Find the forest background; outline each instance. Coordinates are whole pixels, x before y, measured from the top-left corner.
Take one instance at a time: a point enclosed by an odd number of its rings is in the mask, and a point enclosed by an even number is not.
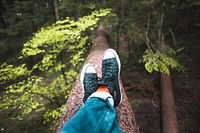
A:
[[[116,49],[119,53],[122,61],[122,78],[130,100],[133,105],[133,109],[140,105],[145,105],[143,100],[135,98],[149,98],[153,105],[158,109],[159,103],[152,102],[152,97],[160,97],[159,87],[158,76],[159,72],[165,73],[175,78],[180,77],[177,81],[176,87],[193,92],[193,86],[190,80],[199,81],[200,72],[198,63],[192,66],[195,68],[195,76],[189,77],[188,63],[199,59],[199,48],[198,44],[199,40],[200,16],[200,0],[42,0],[1,0],[0,5],[0,108],[0,132],[51,132],[55,130],[55,124],[70,94],[70,92],[83,64],[83,62],[88,53],[94,41],[96,27],[101,23],[105,26],[107,37],[111,47]],[[157,128],[150,128],[147,132],[160,132],[159,125],[157,122]],[[161,49],[161,39],[163,36],[165,41],[164,52]],[[196,109],[193,113],[196,117],[200,109]],[[146,127],[138,120],[140,128]],[[144,73],[146,80],[140,78]],[[191,131],[198,131],[199,129],[195,129]],[[157,116],[159,112],[154,112]],[[137,111],[136,113],[136,122],[137,120]],[[150,85],[150,89],[146,87]],[[141,130],[145,132],[145,128]],[[185,104],[185,101],[180,102]]]

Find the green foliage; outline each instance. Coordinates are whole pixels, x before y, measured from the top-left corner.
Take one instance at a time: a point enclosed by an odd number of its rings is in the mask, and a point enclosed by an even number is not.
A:
[[[31,74],[30,73],[26,67],[26,64],[22,64],[16,67],[15,67],[12,65],[7,65],[5,62],[4,64],[0,66],[0,84],[5,84],[6,82],[10,82],[18,78],[19,77],[27,75]]]
[[[66,101],[69,95],[74,82],[78,74],[80,66],[82,65],[84,59],[83,56],[85,52],[89,50],[91,40],[88,36],[87,32],[92,31],[97,25],[101,17],[103,17],[110,13],[110,9],[104,9],[92,12],[92,14],[81,18],[76,21],[73,19],[68,17],[64,20],[57,21],[56,23],[51,26],[42,29],[35,33],[32,39],[24,44],[22,51],[22,56],[19,57],[19,61],[21,59],[32,58],[38,61],[33,65],[31,69],[27,68],[25,63],[20,65],[16,67],[12,65],[4,64],[0,67],[0,84],[7,85],[6,90],[1,100],[0,109],[20,109],[19,116],[18,118],[22,118],[26,115],[33,112],[43,112],[44,114],[45,122],[55,122],[59,117],[63,107],[63,105]],[[35,74],[35,72],[39,72],[41,74]]]
[[[162,46],[161,47],[161,43],[165,43],[167,42],[169,38],[165,37],[166,35],[167,37],[167,33],[166,29],[168,29],[171,37],[173,40],[174,45],[175,43],[175,38],[174,34],[170,28],[168,28],[168,24],[167,26],[168,21],[167,19],[168,15],[166,12],[167,10],[171,10],[171,7],[172,8],[170,4],[166,2],[162,2],[155,0],[149,1],[149,4],[142,3],[146,0],[140,3],[150,11],[146,13],[146,20],[145,27],[142,27],[139,32],[139,37],[137,34],[137,38],[140,38],[146,44],[147,48],[142,57],[142,61],[143,63],[144,61],[146,70],[151,73],[155,71],[163,73],[170,74],[170,69],[176,69],[180,71],[184,71],[184,70],[183,66],[179,64],[177,60],[175,59],[176,53],[169,45],[165,44],[163,44],[165,48],[164,52],[160,50]],[[165,40],[161,38],[164,36]]]
[[[44,123],[46,123],[52,121],[54,122],[52,123],[56,123],[59,118],[60,115],[64,107],[64,105],[59,108],[57,108],[53,110],[49,110],[45,112],[44,116],[45,120]]]
[[[183,67],[177,62],[178,61],[174,59],[168,55],[160,52],[161,51],[153,52],[152,50],[148,49],[145,52],[144,56],[143,54],[143,60],[141,60],[145,63],[145,67],[148,72],[152,73],[154,70],[158,72],[165,73],[169,75],[170,73],[170,68],[175,68],[180,71],[181,69],[183,72]],[[167,50],[172,54],[172,53],[175,54],[175,53],[176,52],[171,49]]]
[[[21,50],[24,46],[22,44],[30,39],[32,34],[45,25],[49,25],[51,23],[55,22],[53,16],[53,9],[48,6],[53,2],[46,0],[41,1],[35,0],[37,1],[29,0],[21,0],[23,1],[15,0],[9,1],[3,0],[0,5],[1,11],[0,28],[0,48],[1,46],[0,53],[0,64],[3,64],[4,61],[14,64],[16,63],[16,58],[21,54]],[[4,25],[5,26],[1,27],[2,22],[2,18],[4,21]]]

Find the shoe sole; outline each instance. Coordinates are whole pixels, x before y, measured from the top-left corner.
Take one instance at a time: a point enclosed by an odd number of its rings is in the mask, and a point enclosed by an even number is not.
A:
[[[106,51],[105,49],[104,56],[107,51],[111,51],[115,56],[117,60],[118,66],[119,66],[118,69],[119,69],[118,72],[118,77],[119,87],[120,91],[119,89],[120,93],[121,97],[120,96],[120,101],[118,105],[120,105],[122,101],[122,95],[121,91],[120,80],[119,81],[120,77],[121,63],[118,55],[114,49],[107,49]]]

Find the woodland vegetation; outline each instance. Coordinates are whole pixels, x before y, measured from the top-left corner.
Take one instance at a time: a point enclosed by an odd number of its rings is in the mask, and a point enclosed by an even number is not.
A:
[[[119,53],[122,60],[122,72],[127,72],[144,68],[150,73],[164,73],[171,76],[170,71],[179,71],[179,73],[183,73],[187,71],[185,68],[187,62],[178,53],[184,50],[192,51],[197,45],[199,41],[200,15],[200,0],[41,0],[1,0],[0,5],[0,104],[0,130],[4,132],[51,132],[55,130],[55,125],[70,94],[72,88],[87,55],[94,41],[95,30],[100,23],[105,26],[107,36],[110,46],[116,49]],[[165,40],[163,53],[163,48],[161,48],[162,38]]]

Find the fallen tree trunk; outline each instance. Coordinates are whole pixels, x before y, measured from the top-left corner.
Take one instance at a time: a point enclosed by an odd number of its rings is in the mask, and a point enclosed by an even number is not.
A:
[[[173,89],[171,78],[171,76],[163,73],[161,75],[161,98],[162,116],[162,133],[179,133],[179,130],[177,116],[175,107],[175,103]],[[165,39],[163,34],[162,33],[161,40],[161,50],[164,54],[165,52]]]
[[[122,89],[122,102],[116,109],[118,122],[122,132],[127,133],[139,133],[139,129],[136,123],[134,114],[128,101],[128,99],[125,93],[124,88],[122,84],[122,82],[120,82],[120,85]],[[60,118],[57,122],[56,127],[56,131],[58,131],[62,128],[63,124],[71,118],[77,111],[82,105],[82,99],[83,95],[82,90],[80,83],[79,78],[78,78],[73,89],[72,90],[71,94],[67,102]],[[90,53],[85,62],[85,64],[89,63],[94,64],[98,74],[101,78],[101,67],[102,57],[104,52],[108,47],[108,43],[106,38],[105,37],[104,29],[102,25],[100,25],[97,31],[97,35],[95,40],[95,44],[93,45]]]
[[[172,83],[171,78],[170,76],[165,74],[161,74],[161,94],[162,100],[161,98],[162,114],[162,133],[179,133],[178,123],[176,111],[175,106],[173,91]]]

